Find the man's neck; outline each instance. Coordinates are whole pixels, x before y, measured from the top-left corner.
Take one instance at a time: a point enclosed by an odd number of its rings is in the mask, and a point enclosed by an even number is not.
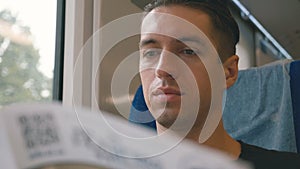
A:
[[[215,148],[221,151],[222,151],[236,159],[238,158],[241,152],[241,147],[240,143],[232,138],[223,127],[223,122],[221,121],[213,134],[207,141],[203,143],[203,144],[213,148]]]
[[[228,134],[224,128],[223,126],[222,119],[215,131],[209,139],[203,143],[201,143],[205,145],[219,150],[231,156],[235,159],[237,159],[239,156],[241,152],[241,147],[239,142],[235,140],[230,136]],[[200,144],[199,141],[200,129],[198,130],[194,130],[194,132],[189,132],[185,138]],[[167,130],[165,127],[158,124],[157,125],[157,133],[160,134]]]

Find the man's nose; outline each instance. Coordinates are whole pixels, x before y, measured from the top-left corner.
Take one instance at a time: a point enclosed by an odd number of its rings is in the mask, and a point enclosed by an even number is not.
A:
[[[174,54],[168,51],[164,50],[163,50],[160,55],[159,61],[155,69],[155,75],[159,78],[165,78],[172,79],[176,79],[178,74],[177,73],[176,64],[176,60],[180,59]]]

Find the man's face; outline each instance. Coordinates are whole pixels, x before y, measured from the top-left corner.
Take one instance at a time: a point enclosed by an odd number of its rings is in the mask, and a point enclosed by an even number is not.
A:
[[[190,116],[190,112],[196,109],[197,113],[197,123],[201,128],[205,120],[210,107],[211,95],[211,87],[209,77],[204,64],[199,57],[206,57],[208,54],[206,47],[207,43],[199,34],[195,29],[200,29],[210,40],[212,44],[216,44],[212,35],[212,25],[209,17],[206,13],[193,9],[176,5],[171,6],[157,8],[152,11],[144,18],[141,31],[140,52],[140,74],[146,103],[150,111],[160,125],[168,128],[174,123],[180,112],[183,120]],[[157,13],[167,14],[168,16],[161,15]]]

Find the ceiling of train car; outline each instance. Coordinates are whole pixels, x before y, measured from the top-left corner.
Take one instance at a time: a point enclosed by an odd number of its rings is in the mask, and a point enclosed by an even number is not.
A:
[[[239,0],[247,9],[263,26],[276,40],[294,59],[300,59],[300,0],[290,0],[286,1],[280,0],[262,0],[258,1],[248,0]]]
[[[239,0],[245,7],[260,23],[274,38],[287,52],[292,58],[296,59],[300,59],[300,4],[300,0],[290,0],[286,1],[280,0],[255,0],[257,1],[251,0]],[[130,0],[139,6],[144,6],[148,2],[152,0]]]

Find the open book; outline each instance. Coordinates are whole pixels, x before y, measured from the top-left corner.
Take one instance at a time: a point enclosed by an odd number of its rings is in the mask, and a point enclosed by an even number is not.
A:
[[[158,136],[151,131],[129,123],[125,120],[105,112],[92,112],[87,110],[66,108],[56,103],[43,104],[39,103],[35,104],[17,104],[6,107],[0,110],[0,169],[34,169],[38,168],[49,169],[92,169],[113,168],[144,169],[148,168],[159,169],[242,169],[248,169],[248,167],[241,162],[233,160],[221,153],[203,146],[200,146],[172,135]]]

